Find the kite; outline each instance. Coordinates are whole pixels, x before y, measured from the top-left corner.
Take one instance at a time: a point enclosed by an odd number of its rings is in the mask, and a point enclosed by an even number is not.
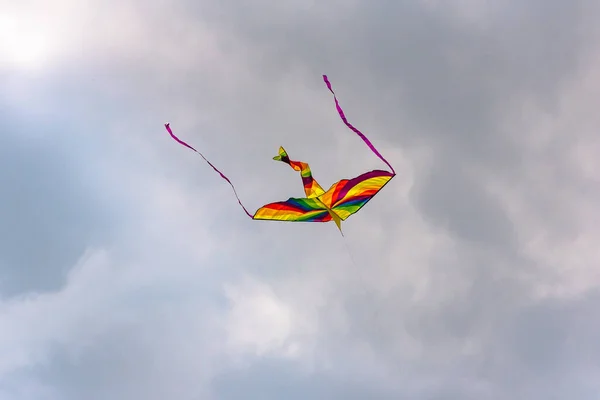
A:
[[[279,154],[272,159],[283,162],[300,173],[306,197],[300,198],[289,198],[288,200],[270,203],[261,207],[252,215],[242,203],[231,181],[197,150],[173,134],[168,122],[165,127],[172,138],[180,144],[192,150],[198,154],[225,180],[230,184],[241,207],[249,217],[255,220],[270,220],[292,222],[327,222],[334,221],[342,236],[341,222],[357,212],[381,190],[396,174],[392,166],[377,150],[362,132],[349,123],[342,109],[326,75],[323,75],[323,79],[334,98],[337,111],[345,125],[359,136],[376,156],[378,156],[392,171],[374,170],[362,174],[352,179],[344,179],[334,183],[326,192],[313,177],[309,165],[303,162],[291,160],[283,147],[279,147]]]

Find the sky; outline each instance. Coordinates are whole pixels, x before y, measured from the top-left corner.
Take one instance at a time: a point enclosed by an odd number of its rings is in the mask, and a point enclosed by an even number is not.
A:
[[[0,0],[0,343],[0,400],[74,400],[409,399],[414,400],[597,399],[600,391],[600,160],[600,56],[599,2],[592,0],[512,0],[312,1],[158,0],[22,1]],[[229,187],[201,158],[171,140],[163,126],[168,121],[177,135],[199,149],[232,180],[251,212],[266,203],[303,195],[298,173],[271,159],[283,145],[293,159],[308,162],[321,186],[385,166],[340,120],[321,74],[327,74],[350,121],[364,132],[394,167],[398,174],[367,206],[344,222],[344,238],[333,224],[303,224],[254,221],[245,216]]]

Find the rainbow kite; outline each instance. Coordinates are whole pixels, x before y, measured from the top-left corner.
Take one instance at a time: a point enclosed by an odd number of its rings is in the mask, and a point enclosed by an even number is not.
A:
[[[333,95],[338,113],[346,126],[359,135],[369,148],[390,168],[391,172],[380,170],[369,171],[355,178],[340,180],[325,191],[313,177],[308,163],[291,160],[282,146],[279,150],[279,155],[274,157],[274,160],[284,162],[300,173],[304,187],[306,198],[289,198],[288,200],[266,204],[257,210],[254,215],[250,214],[242,203],[231,181],[197,150],[174,135],[169,124],[165,124],[166,129],[174,140],[199,154],[217,173],[230,184],[240,205],[249,217],[255,220],[272,220],[294,222],[328,222],[333,220],[342,233],[341,222],[347,219],[351,215],[357,212],[385,186],[396,175],[393,168],[362,133],[348,122],[326,75],[323,75],[323,80]]]

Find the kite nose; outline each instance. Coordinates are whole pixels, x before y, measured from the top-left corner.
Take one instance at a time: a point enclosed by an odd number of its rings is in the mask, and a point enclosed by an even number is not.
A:
[[[290,162],[290,160],[287,154],[287,153],[283,147],[280,147],[279,150],[279,154],[276,156],[272,158],[277,161],[281,161],[289,164]]]

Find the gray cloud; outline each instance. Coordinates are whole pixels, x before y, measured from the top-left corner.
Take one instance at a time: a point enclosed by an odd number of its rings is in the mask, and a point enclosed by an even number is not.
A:
[[[316,399],[335,398],[361,399],[368,398],[388,399],[395,398],[392,394],[367,382],[350,382],[335,375],[326,373],[318,374],[308,373],[292,363],[279,360],[264,359],[257,362],[247,369],[232,370],[216,378],[214,384],[216,397],[223,399],[237,399],[245,393],[250,393],[254,396],[266,399],[279,399],[284,392],[289,399],[303,399],[309,396]]]
[[[70,142],[64,134],[66,128],[68,135],[74,135],[72,128],[65,127],[56,119],[32,121],[29,114],[3,115],[5,134],[0,156],[0,178],[3,183],[3,205],[0,209],[0,218],[3,222],[0,232],[0,292],[4,297],[32,290],[38,291],[55,290],[62,285],[65,273],[75,262],[87,246],[106,240],[115,223],[114,210],[110,210],[89,183],[98,179],[88,171],[90,160],[85,157],[86,149],[78,147],[79,141]]]

